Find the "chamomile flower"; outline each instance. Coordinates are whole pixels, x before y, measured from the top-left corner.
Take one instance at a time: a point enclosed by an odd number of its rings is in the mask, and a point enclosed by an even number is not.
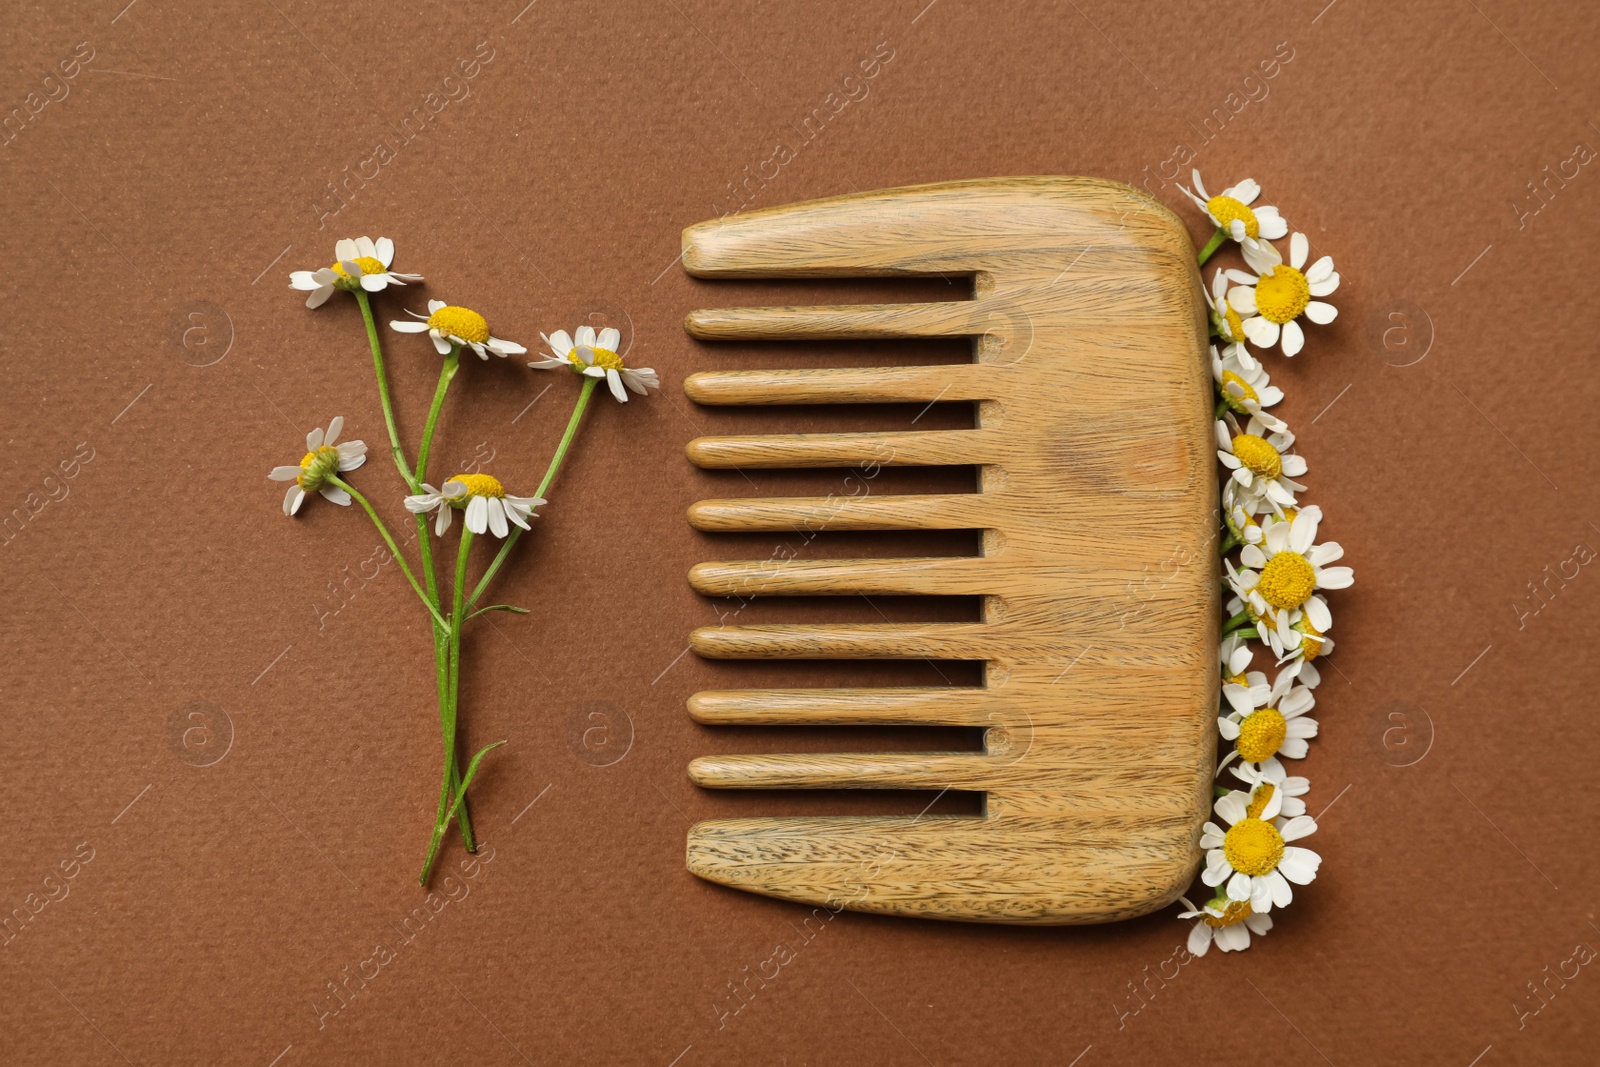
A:
[[[1252,934],[1263,936],[1272,929],[1273,921],[1269,915],[1253,911],[1249,902],[1231,900],[1224,895],[1219,895],[1198,909],[1186,898],[1180,898],[1187,910],[1179,914],[1180,919],[1196,918],[1200,919],[1191,930],[1187,943],[1188,952],[1197,957],[1205,955],[1213,943],[1223,952],[1249,949]]]
[[[1309,750],[1308,739],[1317,735],[1318,723],[1305,715],[1316,704],[1310,688],[1296,683],[1297,669],[1283,668],[1270,688],[1260,683],[1245,689],[1239,700],[1229,699],[1233,710],[1218,719],[1219,733],[1234,744],[1234,754],[1246,763],[1272,767],[1275,772],[1283,769],[1279,758],[1303,759]],[[1252,681],[1265,682],[1265,676],[1252,671]]]
[[[562,329],[549,336],[540,334],[552,353],[541,353],[538,361],[530,362],[529,367],[540,369],[567,366],[584,375],[604,379],[614,397],[620,402],[628,401],[627,390],[645,396],[649,388],[660,388],[660,379],[652,368],[629,368],[617,351],[621,337],[619,330],[609,327],[596,331],[589,325],[577,327],[574,337]]]
[[[1221,486],[1220,500],[1225,526],[1237,543],[1259,543],[1263,535],[1256,516],[1269,508],[1267,501],[1252,495],[1229,475]]]
[[[1280,817],[1293,818],[1305,814],[1307,809],[1303,798],[1310,788],[1309,778],[1288,775],[1280,763],[1275,766],[1235,763],[1230,772],[1242,781],[1252,790],[1263,781],[1269,782],[1278,787],[1281,799]]]
[[[1219,657],[1223,682],[1245,684],[1246,673],[1253,657],[1253,652],[1244,636],[1237,633],[1230,633],[1222,638],[1219,648]]]
[[[1179,186],[1212,220],[1219,228],[1227,231],[1232,239],[1238,242],[1279,239],[1288,232],[1287,224],[1280,216],[1277,208],[1270,206],[1253,207],[1261,192],[1259,184],[1248,178],[1226,189],[1214,197],[1207,192],[1197,169],[1192,171],[1194,190]]]
[[[1316,832],[1316,823],[1309,815],[1281,819],[1282,792],[1274,782],[1260,781],[1249,794],[1233,790],[1215,802],[1214,809],[1218,817],[1230,825],[1225,831],[1216,822],[1206,822],[1199,845],[1208,851],[1202,881],[1212,887],[1226,884],[1226,897],[1232,901],[1248,901],[1250,908],[1260,914],[1292,903],[1291,884],[1308,884],[1315,878],[1321,859],[1316,852],[1287,844]]]
[[[407,309],[407,313],[422,321],[395,320],[390,322],[391,328],[402,333],[428,333],[440,355],[448,355],[453,345],[459,348],[469,347],[482,359],[487,360],[490,354],[505,357],[526,353],[526,348],[519,344],[492,336],[484,317],[475,311],[461,306],[448,305],[438,300],[430,300],[428,304],[429,314],[425,316]]]
[[[1211,292],[1202,291],[1208,305],[1212,327],[1218,337],[1228,346],[1242,346],[1247,339],[1243,331],[1242,320],[1238,313],[1227,303],[1226,294],[1230,278],[1227,272],[1218,270],[1214,276]],[[1243,358],[1253,365],[1254,359],[1246,352]],[[1248,280],[1251,276],[1234,271]]]
[[[1294,444],[1294,435],[1286,429],[1270,430],[1258,416],[1252,415],[1243,432],[1233,433],[1227,423],[1217,419],[1216,428],[1219,460],[1232,471],[1231,477],[1244,491],[1249,500],[1265,500],[1274,510],[1296,503],[1295,493],[1306,487],[1292,479],[1306,473],[1308,466],[1304,457],[1284,453]]]
[[[1302,314],[1311,322],[1323,325],[1333,322],[1337,315],[1336,307],[1318,299],[1332,294],[1339,286],[1340,278],[1330,257],[1324,256],[1304,270],[1309,251],[1309,243],[1305,234],[1296,232],[1290,240],[1290,262],[1285,265],[1274,246],[1263,243],[1245,244],[1243,250],[1246,261],[1258,275],[1253,278],[1239,271],[1238,278],[1242,283],[1229,289],[1227,296],[1230,307],[1244,317],[1241,328],[1251,343],[1261,348],[1270,348],[1280,343],[1285,356],[1295,356],[1304,346],[1304,333],[1297,320]]]
[[[514,524],[524,530],[530,529],[527,519],[534,516],[534,509],[546,503],[543,498],[514,496],[506,493],[502,484],[492,476],[482,473],[455,475],[438,488],[423,483],[424,493],[405,497],[405,507],[414,514],[436,512],[435,533],[442,536],[451,526],[454,509],[465,509],[465,525],[474,535],[491,531],[495,537],[505,538],[509,531],[509,524]]]
[[[1280,612],[1301,611],[1319,633],[1331,628],[1332,618],[1324,601],[1312,594],[1319,590],[1348,588],[1353,582],[1352,568],[1326,566],[1342,557],[1344,549],[1336,542],[1314,543],[1321,516],[1320,508],[1312,506],[1298,510],[1291,521],[1271,523],[1263,528],[1263,537],[1260,545],[1245,545],[1239,557],[1245,568],[1239,572],[1240,586],[1245,592],[1257,594],[1266,604]]]
[[[308,433],[306,440],[307,452],[298,464],[275,467],[268,475],[274,481],[292,481],[283,501],[283,513],[288,517],[297,513],[307,493],[315,491],[334,504],[349,506],[353,500],[348,492],[330,482],[332,476],[358,468],[364,463],[367,447],[363,441],[357,440],[334,444],[343,427],[343,417],[334,417],[326,430],[318,428]]]
[[[375,242],[367,236],[354,239],[341,239],[336,242],[335,261],[331,266],[312,271],[293,271],[290,277],[290,288],[311,293],[306,302],[307,307],[316,308],[326,301],[336,289],[378,292],[390,285],[402,285],[423,280],[421,275],[395,272],[388,269],[394,258],[394,244],[389,238],[380,238]]]
[[[1265,428],[1275,433],[1287,432],[1287,424],[1264,410],[1279,403],[1283,397],[1282,391],[1270,383],[1270,377],[1264,367],[1250,356],[1242,345],[1231,345],[1220,354],[1214,345],[1211,349],[1213,377],[1222,402],[1229,409],[1238,414],[1258,419]]]

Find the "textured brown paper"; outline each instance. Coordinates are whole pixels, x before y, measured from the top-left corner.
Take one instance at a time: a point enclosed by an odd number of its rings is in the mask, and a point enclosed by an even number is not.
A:
[[[363,5],[101,0],[17,8],[0,31],[5,341],[0,659],[5,675],[0,1061],[19,1064],[594,1063],[1152,1064],[1250,1057],[1289,1063],[1588,1063],[1597,1034],[1594,706],[1600,595],[1595,361],[1600,9],[1581,4],[1304,2],[1251,4],[889,2]],[[941,684],[931,665],[712,665],[684,652],[688,630],[738,610],[740,620],[970,618],[972,603],[710,603],[689,592],[684,572],[703,558],[974,551],[969,537],[709,538],[688,529],[683,509],[704,496],[832,491],[849,474],[696,472],[682,446],[699,433],[907,426],[916,412],[895,408],[755,412],[697,409],[680,392],[687,373],[717,367],[871,364],[881,347],[699,346],[679,325],[696,305],[959,296],[947,283],[700,284],[676,266],[681,227],[729,211],[923,181],[1031,173],[1089,174],[1138,182],[1203,229],[1173,182],[1190,155],[1214,188],[1249,174],[1343,274],[1338,321],[1271,369],[1311,467],[1306,480],[1358,577],[1334,602],[1338,648],[1317,699],[1322,732],[1306,762],[1322,872],[1249,953],[1185,961],[1174,913],[1093,930],[982,928],[810,911],[696,881],[681,862],[689,822],[728,814],[920,811],[928,795],[707,795],[686,782],[685,762],[707,752],[972,745],[960,731],[708,730],[688,721],[683,701],[699,688],[778,684]],[[313,500],[290,522],[266,473],[334,414],[376,448],[358,480],[404,530],[356,304],[343,294],[313,313],[286,286],[288,272],[328,264],[336,237],[393,237],[398,267],[428,281],[375,299],[383,320],[435,297],[479,307],[497,334],[527,344],[595,314],[621,326],[667,387],[623,407],[600,395],[576,455],[495,598],[535,609],[473,628],[464,700],[467,744],[503,739],[472,799],[486,848],[470,861],[452,836],[432,901],[414,886],[435,798],[439,738],[424,617],[363,516]],[[469,358],[447,407],[437,457],[531,490],[564,422],[576,381]],[[424,338],[386,338],[402,429],[415,442],[439,361]],[[874,493],[964,488],[970,472],[883,471]],[[902,344],[895,360],[959,359],[960,346]],[[940,404],[917,427],[963,426],[971,413]],[[972,664],[939,665],[953,685],[977,681]],[[944,796],[934,810],[974,810],[972,797]]]

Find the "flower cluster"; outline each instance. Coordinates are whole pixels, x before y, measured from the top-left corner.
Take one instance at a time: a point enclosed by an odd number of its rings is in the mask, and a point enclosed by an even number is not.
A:
[[[1202,956],[1214,941],[1222,951],[1243,949],[1272,928],[1271,912],[1292,903],[1292,886],[1313,882],[1320,864],[1318,853],[1290,844],[1317,830],[1301,798],[1310,790],[1307,778],[1290,775],[1284,761],[1304,758],[1319,725],[1311,716],[1320,675],[1314,661],[1332,651],[1332,615],[1324,593],[1352,585],[1352,570],[1335,564],[1344,554],[1338,542],[1318,542],[1321,508],[1301,501],[1308,464],[1294,449],[1295,434],[1272,410],[1284,397],[1251,347],[1297,355],[1306,341],[1301,319],[1323,326],[1335,320],[1336,308],[1322,300],[1337,290],[1340,279],[1328,255],[1308,265],[1309,239],[1291,230],[1275,208],[1257,205],[1261,187],[1249,178],[1210,197],[1196,170],[1193,190],[1184,190],[1218,228],[1199,256],[1202,265],[1228,240],[1235,242],[1248,269],[1217,270],[1205,295],[1211,310],[1211,361],[1216,394],[1215,426],[1221,471],[1222,579],[1230,593],[1220,657],[1222,703],[1217,729],[1231,749],[1217,766],[1237,778],[1242,788],[1216,790],[1215,821],[1207,822],[1199,844],[1207,853],[1201,881],[1216,894],[1198,908],[1185,897],[1182,918],[1196,920],[1189,936],[1188,951]],[[1290,234],[1288,263],[1271,242]],[[1274,676],[1252,668],[1258,655],[1272,661]]]
[[[421,275],[393,272],[394,242],[364,237],[337,241],[333,265],[290,274],[290,288],[309,293],[307,307],[319,308],[339,290],[353,294],[360,307],[372,353],[378,394],[395,464],[408,491],[402,503],[417,525],[420,580],[372,503],[342,476],[364,465],[368,446],[360,440],[336,443],[345,420],[335,417],[326,429],[315,429],[306,437],[306,453],[298,464],[273,467],[268,477],[291,483],[282,504],[285,515],[296,516],[309,493],[316,492],[335,505],[359,504],[375,525],[431,619],[445,757],[437,815],[420,881],[426,885],[445,832],[456,821],[468,852],[476,847],[464,797],[484,755],[503,741],[480,750],[462,771],[456,755],[463,624],[485,611],[528,612],[505,603],[477,608],[478,601],[535,515],[571,447],[593,392],[604,381],[618,402],[661,385],[653,369],[626,365],[618,329],[579,326],[574,337],[561,329],[544,339],[552,351],[528,364],[535,369],[570,368],[582,382],[573,411],[536,492],[527,496],[512,495],[496,477],[480,470],[452,475],[436,488],[427,478],[428,459],[446,395],[467,350],[484,359],[526,354],[525,346],[493,335],[484,316],[471,308],[430,299],[427,314],[407,310],[411,318],[389,322],[396,333],[427,334],[443,365],[413,466],[399,437],[370,296],[390,287],[422,282]],[[457,510],[464,512],[453,583],[447,590],[436,567],[426,516],[434,514],[433,535],[443,539]],[[487,534],[500,541],[497,553],[474,585],[467,580],[472,538]]]

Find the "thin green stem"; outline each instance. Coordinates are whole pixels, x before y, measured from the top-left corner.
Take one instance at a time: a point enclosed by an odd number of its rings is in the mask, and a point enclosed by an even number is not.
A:
[[[459,704],[461,633],[467,565],[473,536],[471,529],[463,529],[458,554],[455,582],[452,592],[452,608],[449,647],[450,692],[444,711],[444,760],[441,785],[441,813],[450,810],[444,799],[451,793],[458,776],[456,761],[456,732]],[[442,815],[436,822],[427,858],[419,882],[426,884],[448,823]]]
[[[433,438],[437,423],[447,391],[459,367],[459,346],[452,344],[451,351],[445,358],[425,426],[417,458],[416,477],[419,482],[427,482],[427,468]]]
[[[1222,634],[1225,635],[1253,624],[1248,611],[1243,610],[1228,619],[1222,627]]]
[[[450,628],[441,615],[438,609],[418,582],[393,538],[380,518],[369,502],[359,491],[336,475],[327,478],[330,483],[348,492],[363,508],[379,531],[409,583],[428,609],[436,624],[449,630]]]
[[[534,496],[544,498],[555,478],[573,442],[593,392],[602,379],[584,376],[581,390],[568,424]],[[475,605],[507,558],[523,532],[518,528],[513,529],[475,588],[467,603],[468,608]]]
[[[1197,256],[1198,265],[1204,265],[1229,237],[1228,231],[1219,227],[1208,242],[1199,252]]]
[[[382,354],[380,338],[366,291],[358,288],[355,292],[363,317],[373,357],[376,379],[383,413],[391,444],[391,451],[396,467],[413,493],[419,492],[418,481],[408,466],[400,443],[392,406]]]

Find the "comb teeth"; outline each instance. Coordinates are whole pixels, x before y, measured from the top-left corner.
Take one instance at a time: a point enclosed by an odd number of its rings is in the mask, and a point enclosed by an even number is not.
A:
[[[839,277],[942,272],[976,276],[974,300],[947,303],[715,309],[690,312],[685,327],[699,339],[970,337],[976,358],[969,365],[699,372],[685,382],[686,393],[700,404],[979,403],[977,429],[703,437],[687,448],[700,467],[840,467],[874,465],[978,465],[981,491],[973,494],[699,501],[689,521],[701,531],[984,529],[980,557],[716,562],[695,566],[689,580],[704,595],[979,595],[985,618],[977,623],[728,626],[696,630],[690,645],[708,658],[984,660],[986,684],[975,688],[752,690],[697,693],[689,711],[700,723],[758,725],[934,724],[986,728],[983,752],[724,755],[694,760],[690,778],[710,788],[868,788],[984,791],[983,816],[713,819],[690,830],[687,866],[699,876],[755,892],[833,907],[961,920],[1034,923],[1096,922],[1142,914],[1172,901],[1193,877],[1209,799],[1217,692],[1210,383],[1199,281],[1186,233],[1166,209],[1122,185],[1082,179],[1030,178],[950,183],[837,198],[727,218],[685,230],[683,263],[699,277]]]

